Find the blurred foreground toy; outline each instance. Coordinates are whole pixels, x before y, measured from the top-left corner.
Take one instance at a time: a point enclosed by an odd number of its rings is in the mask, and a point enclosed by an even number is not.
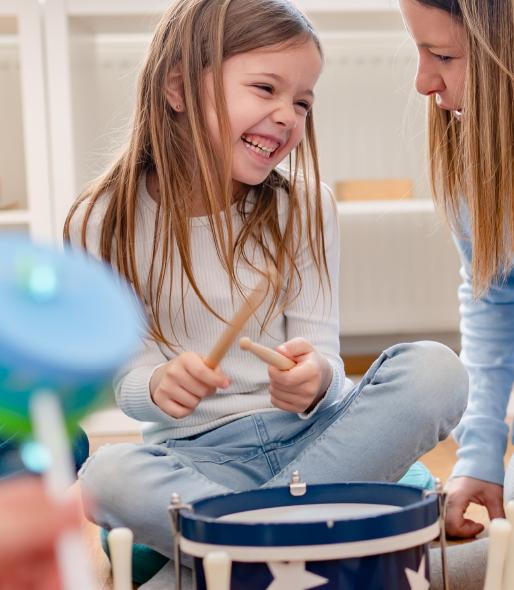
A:
[[[18,235],[0,236],[0,423],[5,431],[26,441],[24,454],[33,469],[37,463],[43,473],[48,494],[58,502],[62,500],[75,479],[67,432],[72,432],[81,418],[103,399],[115,372],[137,350],[142,326],[142,313],[129,288],[105,265],[77,251],[59,250],[33,244],[25,237]],[[60,538],[58,555],[63,590],[96,590],[79,531],[73,531]]]

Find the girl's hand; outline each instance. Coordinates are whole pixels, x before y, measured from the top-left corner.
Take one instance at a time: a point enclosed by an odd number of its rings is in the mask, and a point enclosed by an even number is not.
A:
[[[469,477],[456,477],[449,480],[446,489],[448,496],[448,501],[446,519],[446,531],[449,536],[463,538],[476,536],[484,529],[483,525],[463,516],[470,503],[477,503],[487,508],[490,519],[505,517],[503,505],[503,487],[499,485]]]
[[[310,342],[302,338],[295,338],[278,347],[277,351],[294,360],[298,365],[287,371],[281,371],[273,366],[269,366],[270,389],[271,399],[274,406],[283,410],[295,413],[305,412],[316,405],[326,392],[332,380],[332,368],[326,358],[316,351]]]
[[[191,352],[186,352],[181,354],[155,370],[150,381],[150,391],[153,402],[163,411],[172,417],[179,419],[191,414],[201,401],[206,397],[215,393],[218,388],[227,388],[230,383],[228,379],[219,368],[214,370],[209,368],[198,354]]]

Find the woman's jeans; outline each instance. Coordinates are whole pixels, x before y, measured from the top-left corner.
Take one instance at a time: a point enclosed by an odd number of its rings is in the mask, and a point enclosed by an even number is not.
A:
[[[456,355],[443,345],[431,342],[395,345],[381,354],[358,385],[340,402],[304,420],[293,414],[278,410],[251,415],[188,439],[168,440],[161,444],[119,444],[102,446],[86,463],[79,474],[83,493],[91,500],[89,518],[106,529],[123,526],[133,529],[136,543],[143,543],[166,555],[172,555],[172,540],[168,511],[171,495],[175,491],[186,503],[228,492],[287,485],[293,471],[299,470],[302,480],[308,484],[356,481],[398,481],[414,461],[446,437],[458,422],[466,407],[468,386],[467,374]]]

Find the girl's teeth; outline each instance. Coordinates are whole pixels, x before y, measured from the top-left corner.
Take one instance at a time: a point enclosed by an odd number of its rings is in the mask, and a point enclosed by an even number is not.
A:
[[[250,144],[246,142],[243,142],[246,148],[251,150],[267,158],[271,158],[271,152],[265,150],[260,147],[253,144]]]
[[[268,154],[270,154],[276,150],[278,148],[272,148],[265,146],[250,139],[247,136],[243,135],[242,138],[245,144],[250,144],[251,146],[259,148],[259,149]]]

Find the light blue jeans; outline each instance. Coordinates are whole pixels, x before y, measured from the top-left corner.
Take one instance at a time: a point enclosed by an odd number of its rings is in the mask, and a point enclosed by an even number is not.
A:
[[[458,422],[466,407],[468,386],[467,374],[456,355],[443,345],[431,342],[395,345],[382,353],[355,388],[339,403],[303,421],[292,413],[277,411],[248,416],[208,432],[187,439],[169,440],[161,444],[119,444],[102,446],[86,463],[79,474],[83,493],[92,500],[88,517],[100,526],[109,529],[120,526],[132,528],[135,543],[145,544],[165,555],[172,554],[172,541],[168,509],[172,492],[177,492],[185,503],[228,492],[287,485],[294,470],[298,470],[306,484],[357,481],[397,481],[414,461],[446,437]]]

